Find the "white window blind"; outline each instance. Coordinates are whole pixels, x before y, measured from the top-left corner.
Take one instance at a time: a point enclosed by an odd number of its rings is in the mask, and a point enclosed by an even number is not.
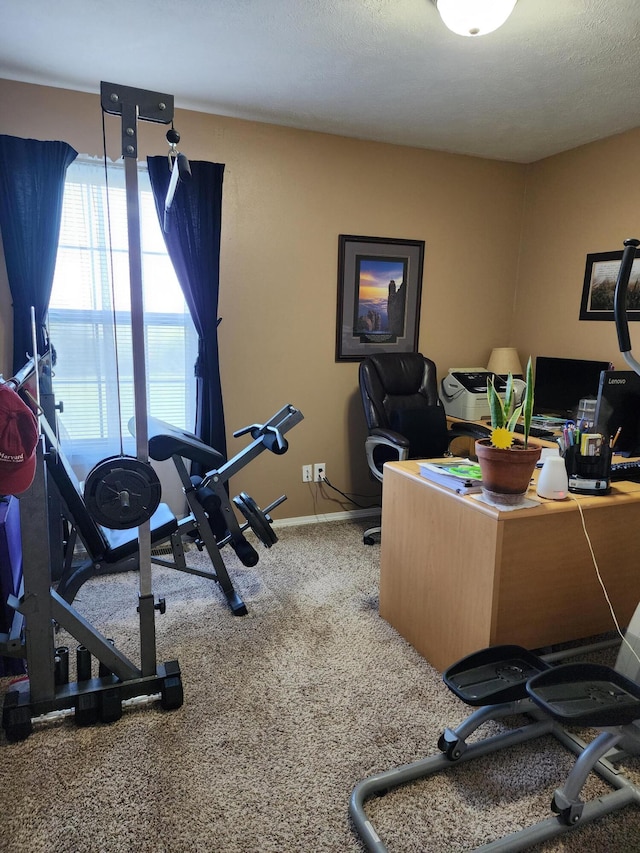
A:
[[[125,453],[135,454],[135,444],[127,426],[134,413],[133,371],[130,306],[126,201],[123,164],[108,164],[109,211],[103,161],[76,160],[67,171],[56,269],[49,308],[49,334],[57,355],[53,384],[56,401],[64,403],[60,419],[62,444],[81,478],[99,461],[120,452],[121,435]],[[145,165],[139,164],[139,185],[147,394],[148,413],[191,432],[195,421],[195,389],[194,366],[197,354],[197,335],[162,238]]]

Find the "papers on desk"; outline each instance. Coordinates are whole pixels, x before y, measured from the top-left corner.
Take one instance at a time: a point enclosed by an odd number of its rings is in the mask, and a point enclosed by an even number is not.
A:
[[[482,488],[480,466],[476,463],[469,459],[453,459],[444,463],[419,462],[420,475],[433,482],[451,489],[459,494],[480,493]]]
[[[566,424],[566,418],[549,415],[533,415],[531,422],[532,426],[536,426],[542,428],[550,430],[561,430]]]

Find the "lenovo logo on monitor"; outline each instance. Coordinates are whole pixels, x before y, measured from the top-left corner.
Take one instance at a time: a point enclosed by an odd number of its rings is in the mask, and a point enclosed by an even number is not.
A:
[[[606,437],[614,436],[619,428],[620,432],[615,445],[616,451],[628,456],[640,456],[640,377],[633,371],[602,371],[595,412],[596,428]]]

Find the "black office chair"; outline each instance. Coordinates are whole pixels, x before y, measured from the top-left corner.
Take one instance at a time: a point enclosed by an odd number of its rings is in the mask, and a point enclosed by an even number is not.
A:
[[[431,458],[445,455],[453,438],[459,436],[456,431],[448,429],[445,412],[438,395],[437,372],[435,362],[419,353],[383,353],[369,356],[360,363],[359,382],[368,432],[365,448],[368,465],[373,476],[382,482],[384,462],[415,458]],[[364,544],[373,544],[375,535],[381,532],[380,525],[365,531],[363,538]]]

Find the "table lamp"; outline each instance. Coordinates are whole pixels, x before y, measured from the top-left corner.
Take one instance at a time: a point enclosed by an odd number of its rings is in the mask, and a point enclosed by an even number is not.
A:
[[[500,376],[507,376],[510,372],[514,378],[523,378],[524,375],[517,350],[513,347],[499,347],[492,350],[487,367],[489,371]]]

